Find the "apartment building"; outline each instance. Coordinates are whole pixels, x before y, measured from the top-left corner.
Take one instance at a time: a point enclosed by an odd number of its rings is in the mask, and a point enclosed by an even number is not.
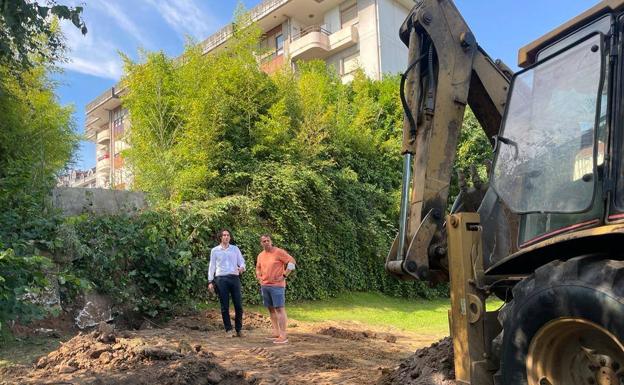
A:
[[[265,52],[259,59],[262,70],[270,74],[286,64],[295,68],[298,61],[321,59],[335,68],[345,82],[349,81],[357,68],[361,68],[370,78],[379,79],[386,73],[397,73],[403,71],[407,64],[407,50],[398,37],[398,29],[414,5],[414,0],[265,0],[249,11],[252,18],[264,32],[261,44]],[[120,97],[125,90],[117,86],[107,90],[86,106],[86,137],[96,143],[96,187],[123,189],[128,187],[131,179],[120,153],[127,145],[123,140],[123,133],[129,129],[128,113],[121,104]],[[227,25],[206,39],[201,43],[204,53],[208,54],[226,43],[232,32],[232,25]]]
[[[67,172],[66,174],[62,175],[58,178],[57,185],[59,187],[67,187],[90,188],[96,188],[96,167],[86,170],[78,170],[74,169]]]

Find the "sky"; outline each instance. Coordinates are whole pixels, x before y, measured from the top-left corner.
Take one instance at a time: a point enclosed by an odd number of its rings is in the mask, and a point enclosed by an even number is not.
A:
[[[187,36],[201,41],[231,21],[238,0],[74,0],[60,3],[71,5],[80,5],[84,6],[83,17],[89,30],[85,37],[69,23],[63,23],[62,27],[69,50],[67,63],[62,63],[63,73],[55,76],[60,85],[56,91],[62,105],[73,105],[76,128],[80,134],[84,133],[85,105],[118,82],[123,73],[123,66],[119,51],[135,60],[139,59],[138,50],[163,51],[172,57],[182,53]],[[513,69],[517,69],[517,55],[518,49],[597,3],[596,0],[456,0],[455,3],[476,37],[478,43],[495,59],[500,58]],[[74,167],[80,169],[95,167],[95,144],[82,140]],[[244,7],[250,8],[258,4],[261,0],[243,0]]]

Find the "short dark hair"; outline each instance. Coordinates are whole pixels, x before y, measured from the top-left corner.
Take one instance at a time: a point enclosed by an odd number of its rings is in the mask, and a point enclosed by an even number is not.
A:
[[[270,233],[264,233],[260,235],[260,238],[266,237],[267,238],[272,239],[272,237]]]
[[[229,229],[226,228],[222,229],[217,233],[217,238],[220,243],[222,238],[223,232],[227,231],[230,235],[230,242],[232,239],[232,233]]]

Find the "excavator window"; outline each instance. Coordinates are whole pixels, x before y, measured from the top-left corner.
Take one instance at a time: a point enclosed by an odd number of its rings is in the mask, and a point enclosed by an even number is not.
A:
[[[493,185],[498,194],[513,211],[520,214],[535,213],[578,213],[588,211],[592,206],[596,182],[595,172],[598,147],[594,145],[596,132],[602,115],[606,112],[606,102],[603,96],[604,65],[603,34],[593,34],[554,55],[519,73],[514,77],[501,132],[505,140],[499,145],[494,166]]]

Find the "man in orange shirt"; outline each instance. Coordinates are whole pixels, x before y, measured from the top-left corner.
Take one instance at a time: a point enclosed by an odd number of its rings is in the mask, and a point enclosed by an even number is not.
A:
[[[269,313],[273,330],[273,336],[269,338],[276,344],[283,344],[288,342],[286,332],[287,320],[287,316],[285,308],[285,294],[286,278],[295,268],[295,259],[284,250],[272,245],[271,235],[263,234],[260,239],[263,250],[257,257],[256,270],[256,276],[261,286],[261,290],[264,306],[268,308]]]

